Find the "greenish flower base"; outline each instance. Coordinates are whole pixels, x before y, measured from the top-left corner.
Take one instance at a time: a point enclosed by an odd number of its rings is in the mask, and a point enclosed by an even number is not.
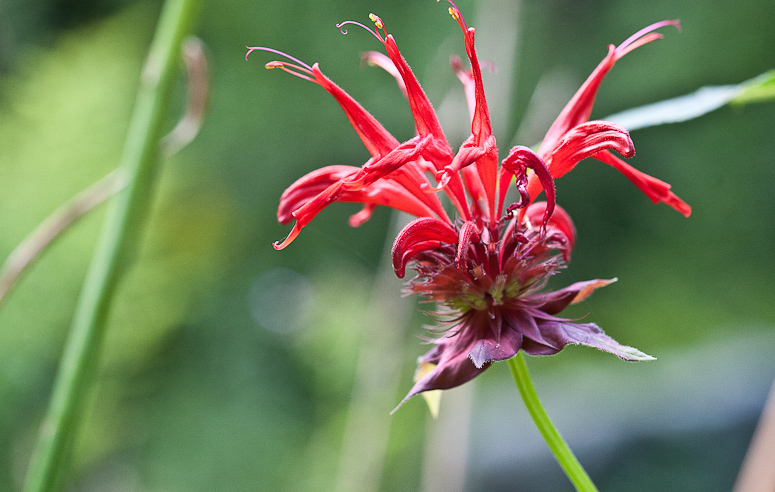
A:
[[[554,456],[578,492],[597,492],[597,489],[558,431],[553,424],[544,409],[533,386],[526,363],[524,354],[521,350],[516,356],[508,360],[510,370],[524,402],[531,416]]]

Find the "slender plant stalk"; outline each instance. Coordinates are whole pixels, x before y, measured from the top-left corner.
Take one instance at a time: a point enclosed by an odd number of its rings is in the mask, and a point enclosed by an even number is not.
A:
[[[508,360],[509,366],[524,403],[551,451],[562,468],[575,487],[580,492],[597,492],[597,489],[556,428],[545,411],[539,399],[531,380],[523,352],[521,350],[517,356]]]
[[[192,26],[196,0],[169,0],[164,5],[150,51],[144,66],[136,102],[129,128],[121,163],[128,180],[126,188],[115,197],[86,278],[71,329],[60,364],[47,414],[42,423],[25,482],[24,492],[47,492],[57,490],[64,473],[79,422],[93,382],[106,326],[107,317],[123,270],[136,248],[140,231],[149,207],[159,150],[159,144],[178,65],[181,42]]]
[[[75,196],[37,226],[35,230],[22,241],[11,253],[0,271],[0,309],[17,282],[42,254],[49,247],[70,227],[96,207],[114,195],[126,185],[122,174],[113,171],[109,174]]]

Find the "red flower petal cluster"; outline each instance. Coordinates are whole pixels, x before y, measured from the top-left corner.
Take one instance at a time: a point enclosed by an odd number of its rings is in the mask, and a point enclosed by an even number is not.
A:
[[[291,61],[270,61],[266,68],[279,68],[319,85],[336,99],[372,157],[362,167],[330,166],[313,171],[292,184],[281,196],[277,219],[282,223],[296,222],[285,240],[273,246],[283,250],[321,210],[336,201],[363,203],[363,209],[349,219],[352,227],[366,222],[377,205],[387,206],[418,217],[400,232],[391,251],[396,275],[403,278],[407,264],[418,272],[407,284],[407,290],[439,305],[438,314],[443,317],[441,336],[428,340],[434,347],[419,360],[421,370],[406,399],[423,391],[452,388],[473,379],[495,361],[511,358],[520,350],[533,355],[555,354],[567,344],[586,345],[610,352],[627,361],[652,359],[636,349],[619,344],[593,323],[578,323],[556,316],[569,304],[578,302],[616,279],[579,282],[555,292],[543,292],[547,279],[569,260],[577,232],[568,214],[555,203],[554,180],[571,170],[580,161],[590,156],[619,170],[655,203],[664,202],[688,217],[692,209],[671,191],[669,185],[635,169],[611,152],[629,158],[636,152],[626,129],[607,121],[588,121],[599,86],[614,63],[631,50],[662,37],[654,30],[669,25],[679,27],[678,21],[662,21],[646,27],[609,52],[558,116],[536,152],[525,146],[515,146],[500,163],[483,86],[480,65],[474,45],[475,29],[468,27],[453,2],[449,10],[462,29],[470,69],[464,69],[459,59],[453,59],[452,67],[463,84],[470,108],[471,136],[453,153],[430,102],[381,19],[371,13],[374,30],[352,21],[339,25],[356,24],[372,32],[383,43],[387,55],[369,51],[364,58],[395,76],[414,117],[416,136],[401,143],[355,100],[322,73],[317,64],[310,66],[272,48],[248,48],[279,53]],[[503,209],[512,180],[520,199]],[[441,201],[441,194],[447,198],[457,217],[451,220]],[[534,202],[542,190],[547,201]]]

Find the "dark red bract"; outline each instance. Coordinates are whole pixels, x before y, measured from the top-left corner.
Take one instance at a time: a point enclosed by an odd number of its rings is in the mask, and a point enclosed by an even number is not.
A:
[[[617,60],[636,47],[663,37],[654,30],[667,25],[679,26],[678,21],[663,21],[646,27],[618,46],[609,45],[609,52],[552,124],[537,152],[523,146],[513,147],[500,165],[474,44],[475,30],[467,26],[454,3],[449,10],[462,28],[470,69],[464,70],[459,60],[453,59],[452,67],[463,84],[471,112],[471,136],[453,153],[429,100],[379,17],[371,15],[375,28],[369,30],[384,44],[387,55],[370,51],[363,57],[393,75],[407,99],[415,122],[416,136],[401,144],[373,116],[321,72],[317,64],[311,66],[270,48],[248,48],[279,53],[292,61],[272,61],[267,68],[278,68],[320,85],[337,100],[372,157],[361,167],[338,165],[321,168],[299,179],[282,194],[277,219],[282,223],[296,222],[287,238],[274,247],[283,250],[322,209],[336,201],[364,203],[364,208],[349,220],[354,227],[366,222],[377,205],[387,206],[419,217],[401,230],[391,251],[396,275],[404,278],[406,266],[416,269],[416,276],[407,282],[407,291],[437,304],[436,314],[442,318],[439,337],[429,339],[433,349],[420,358],[417,381],[404,400],[423,391],[452,388],[473,379],[495,361],[511,358],[520,350],[533,355],[555,354],[567,344],[586,345],[610,352],[627,361],[650,360],[649,356],[633,348],[619,344],[593,323],[576,323],[557,316],[567,305],[580,301],[616,279],[579,282],[556,292],[543,292],[547,279],[569,260],[577,232],[568,214],[555,203],[554,180],[571,170],[580,161],[590,156],[619,170],[654,202],[664,202],[688,217],[692,209],[669,190],[671,186],[631,167],[611,151],[629,159],[636,151],[626,129],[607,121],[587,121],[600,83]],[[519,200],[504,208],[511,181],[515,181]],[[438,195],[445,195],[457,217],[451,219]],[[534,201],[543,190],[547,200],[543,202]]]

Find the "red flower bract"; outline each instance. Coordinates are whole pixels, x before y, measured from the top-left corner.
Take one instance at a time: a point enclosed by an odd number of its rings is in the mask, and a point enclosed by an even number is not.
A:
[[[568,262],[577,234],[569,215],[555,203],[554,180],[571,170],[580,161],[590,156],[619,170],[654,202],[664,202],[688,217],[692,209],[670,191],[670,185],[636,170],[610,151],[629,159],[636,152],[626,129],[607,121],[587,121],[601,82],[614,63],[631,50],[662,37],[654,30],[669,25],[679,27],[678,21],[662,21],[644,28],[618,46],[609,45],[609,52],[570,101],[548,131],[537,152],[523,146],[513,147],[500,165],[474,43],[475,29],[468,27],[454,3],[449,10],[462,29],[470,69],[464,69],[459,59],[453,58],[452,67],[464,86],[471,114],[471,136],[453,153],[429,100],[379,17],[371,14],[374,30],[351,21],[338,25],[355,24],[372,32],[384,45],[387,55],[370,51],[363,56],[371,64],[382,67],[396,78],[414,117],[416,136],[401,144],[372,115],[321,72],[317,64],[311,66],[270,48],[248,48],[278,53],[291,61],[270,61],[266,68],[278,68],[321,86],[336,99],[372,157],[361,167],[333,165],[312,172],[293,183],[282,195],[277,218],[283,224],[296,220],[288,237],[274,248],[283,250],[322,209],[335,201],[360,202],[365,207],[349,220],[354,227],[366,222],[377,205],[387,206],[419,217],[401,230],[391,251],[396,276],[403,278],[408,265],[416,270],[416,276],[408,281],[406,290],[438,305],[435,315],[442,317],[439,337],[427,339],[434,347],[419,359],[421,370],[405,399],[423,391],[452,388],[473,379],[495,361],[511,358],[520,350],[533,355],[555,354],[569,343],[591,346],[631,361],[653,359],[636,349],[619,344],[593,323],[578,323],[556,316],[568,305],[580,301],[616,279],[579,282],[555,292],[542,291],[549,277]],[[511,181],[515,181],[520,200],[504,208]],[[446,195],[457,216],[451,220],[438,194]],[[534,201],[543,190],[547,201]]]

